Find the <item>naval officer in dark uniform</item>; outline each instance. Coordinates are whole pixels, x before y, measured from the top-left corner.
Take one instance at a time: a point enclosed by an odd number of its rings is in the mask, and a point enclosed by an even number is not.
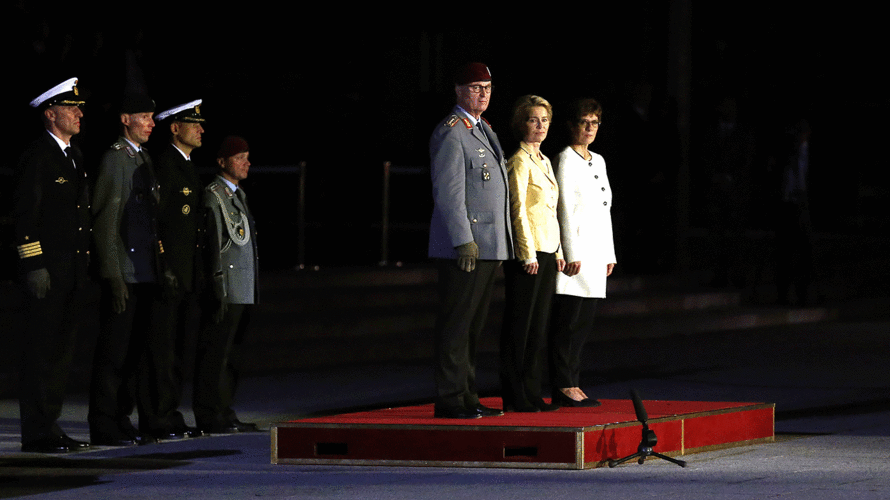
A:
[[[82,310],[83,287],[87,282],[90,238],[89,189],[82,155],[71,139],[80,132],[84,101],[79,92],[76,77],[54,87],[33,100],[30,105],[40,111],[45,130],[25,151],[19,161],[14,199],[15,215],[15,242],[18,252],[18,267],[26,293],[26,327],[20,379],[20,411],[22,452],[60,453],[87,448],[90,444],[69,438],[56,423],[61,413],[66,382],[73,359],[77,328]]]
[[[92,443],[111,446],[123,446],[146,442],[132,424],[129,418],[136,403],[137,380],[150,318],[150,309],[163,273],[161,258],[163,248],[157,232],[158,201],[159,197],[156,178],[151,159],[143,147],[154,127],[154,102],[145,95],[126,95],[122,103],[119,114],[121,135],[103,155],[93,197],[94,237],[103,289],[100,313],[101,325],[94,356],[88,419]]]
[[[484,407],[479,402],[475,379],[476,343],[487,318],[491,294],[497,270],[503,261],[513,257],[508,188],[504,154],[496,135],[481,115],[487,109],[492,90],[491,73],[482,63],[471,63],[456,73],[455,86],[457,104],[449,115],[434,130],[429,141],[434,205],[429,236],[429,257],[436,260],[439,272],[440,309],[435,329],[436,384],[437,392],[434,415],[439,418],[473,418],[504,415],[501,410]]]
[[[206,258],[208,264],[209,300],[204,312],[203,326],[197,343],[193,407],[198,428],[208,433],[233,433],[257,430],[256,424],[241,422],[232,407],[240,373],[240,347],[244,339],[253,306],[258,302],[258,264],[255,223],[248,207],[247,196],[240,182],[247,178],[250,165],[248,144],[242,137],[230,136],[224,139],[217,154],[220,174],[204,189],[204,202],[207,212],[207,235]]]
[[[160,439],[186,436],[195,437],[201,435],[200,431],[187,425],[179,409],[183,389],[184,369],[183,354],[197,327],[198,303],[197,297],[202,287],[201,249],[204,229],[203,187],[191,158],[193,151],[202,145],[203,124],[205,120],[200,111],[202,100],[195,100],[161,112],[156,117],[164,131],[169,132],[169,140],[154,157],[155,171],[160,188],[160,198],[158,226],[160,237],[164,244],[164,261],[175,279],[167,282],[164,291],[156,296],[152,311],[152,324],[146,348],[140,395],[142,401],[139,425],[140,431]]]

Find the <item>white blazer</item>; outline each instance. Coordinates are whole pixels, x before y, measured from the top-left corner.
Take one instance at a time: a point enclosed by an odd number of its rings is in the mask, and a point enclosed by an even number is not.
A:
[[[591,153],[592,159],[588,162],[568,146],[556,158],[556,174],[559,190],[558,216],[563,254],[566,263],[581,261],[581,272],[572,277],[558,272],[556,284],[556,293],[591,298],[602,298],[606,296],[607,264],[616,263],[611,216],[612,192],[607,178],[605,161],[599,154]]]

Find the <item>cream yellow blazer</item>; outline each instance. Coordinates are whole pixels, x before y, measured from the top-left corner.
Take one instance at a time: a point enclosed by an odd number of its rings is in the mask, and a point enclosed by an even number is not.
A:
[[[532,148],[522,141],[519,148],[507,162],[510,198],[511,218],[513,231],[515,255],[517,259],[525,263],[536,261],[536,251],[555,253],[557,258],[562,258],[559,254],[560,242],[560,230],[557,215],[557,209],[559,197],[559,188],[549,159],[542,154],[540,159],[532,153]]]

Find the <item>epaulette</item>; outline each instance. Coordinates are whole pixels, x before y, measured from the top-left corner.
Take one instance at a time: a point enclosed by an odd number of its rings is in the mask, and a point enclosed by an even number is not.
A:
[[[233,197],[234,195],[230,188],[226,185],[214,182],[208,186],[211,192],[218,193],[222,192],[224,194],[228,197]]]
[[[122,143],[118,141],[112,144],[111,149],[115,151],[119,151],[123,149],[125,150],[129,157],[134,158],[136,155],[136,151],[131,147],[129,143]]]
[[[480,117],[490,128],[491,126],[490,122],[486,121],[488,120],[483,117]]]

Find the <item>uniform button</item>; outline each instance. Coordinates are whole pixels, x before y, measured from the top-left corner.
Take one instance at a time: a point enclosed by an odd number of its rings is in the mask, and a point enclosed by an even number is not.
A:
[[[603,186],[601,189],[604,193],[605,189]]]
[[[472,220],[473,223],[477,223],[477,219],[475,218],[473,219]]]
[[[230,264],[229,267],[231,270],[234,266]]]
[[[605,206],[609,205],[607,204],[609,203],[604,201],[603,205]]]

